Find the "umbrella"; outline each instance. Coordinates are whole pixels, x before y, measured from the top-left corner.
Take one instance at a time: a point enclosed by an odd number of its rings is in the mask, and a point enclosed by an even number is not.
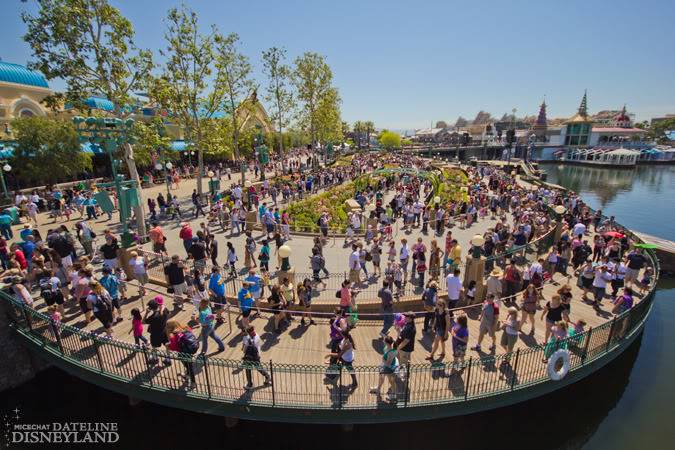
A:
[[[608,236],[614,238],[620,239],[624,237],[624,235],[618,232],[614,231],[609,231],[604,234],[604,236]]]
[[[634,245],[634,247],[638,248],[649,249],[654,249],[658,248],[658,246],[654,244],[648,243],[639,243]]]

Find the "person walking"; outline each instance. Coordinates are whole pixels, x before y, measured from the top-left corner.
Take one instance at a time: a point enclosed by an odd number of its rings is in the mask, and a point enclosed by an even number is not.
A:
[[[385,340],[388,336],[388,332],[393,324],[394,319],[393,296],[389,282],[385,280],[382,287],[378,292],[378,296],[381,301],[381,311],[383,318],[383,326],[380,332],[380,336]]]
[[[358,384],[356,375],[353,367],[353,363],[355,358],[355,349],[356,351],[354,340],[350,332],[350,328],[342,329],[342,339],[339,344],[337,353],[332,352],[327,355],[328,358],[336,358],[339,364],[349,372],[352,382],[348,388],[353,391],[357,388]]]
[[[164,272],[167,283],[170,287],[170,291],[173,291],[174,303],[178,304],[181,308],[188,291],[185,274],[186,268],[178,255],[172,255],[170,263],[164,268]]]
[[[443,360],[445,356],[446,342],[447,341],[451,323],[449,310],[448,311],[444,300],[438,300],[433,311],[434,317],[434,338],[430,354],[426,359],[431,361],[435,361],[435,353],[440,345],[441,348],[440,360]]]
[[[384,339],[384,351],[382,357],[382,362],[379,374],[378,385],[370,389],[370,393],[375,394],[379,397],[381,396],[381,391],[385,378],[388,380],[389,386],[387,397],[388,400],[395,400],[397,396],[396,374],[399,368],[399,362],[397,356],[398,353],[394,345],[394,339],[390,336],[386,336]]]
[[[186,373],[178,375],[185,379],[187,384],[186,389],[193,389],[196,385],[196,380],[192,356],[197,352],[199,344],[190,327],[173,319],[166,322],[166,334],[168,341],[168,348],[172,351],[182,353],[181,361],[185,367]]]
[[[260,363],[260,358],[262,341],[258,335],[257,335],[253,326],[248,326],[245,330],[246,334],[242,340],[243,360],[243,365],[247,382],[245,386],[245,390],[249,390],[253,389],[252,374],[252,370],[255,369],[264,377],[264,381],[263,386],[270,386],[272,383],[270,375]]]
[[[157,353],[159,348],[167,344],[169,341],[166,331],[166,326],[169,316],[169,312],[164,306],[164,301],[163,297],[158,295],[148,303],[143,320],[144,323],[148,325],[148,331],[150,335],[150,343],[153,349],[153,353],[148,362],[153,365],[158,362]],[[164,365],[167,366],[171,365],[171,360],[166,356],[164,360]]]
[[[225,348],[223,341],[218,336],[215,331],[215,317],[210,306],[208,299],[201,299],[199,306],[199,322],[201,326],[201,354],[203,355],[207,353],[208,345],[208,338],[210,337],[215,341],[218,346],[218,353],[223,352]]]

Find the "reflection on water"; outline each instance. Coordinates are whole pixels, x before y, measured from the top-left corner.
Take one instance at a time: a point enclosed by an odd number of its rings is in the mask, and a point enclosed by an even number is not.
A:
[[[634,230],[669,239],[675,239],[675,209],[671,207],[675,193],[675,165],[661,166],[640,165],[633,169],[617,169],[548,163],[540,165],[547,173],[549,182],[563,186],[580,194],[584,200],[594,208],[601,208],[606,215],[615,215],[620,223]]]

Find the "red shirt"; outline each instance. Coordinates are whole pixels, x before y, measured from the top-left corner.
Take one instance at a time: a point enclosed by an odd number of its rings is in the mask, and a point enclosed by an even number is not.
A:
[[[191,240],[193,236],[192,231],[190,227],[182,227],[179,234],[180,239],[185,240]]]
[[[22,250],[18,249],[14,252],[16,259],[19,264],[21,269],[26,269],[27,267],[27,261],[24,254]]]

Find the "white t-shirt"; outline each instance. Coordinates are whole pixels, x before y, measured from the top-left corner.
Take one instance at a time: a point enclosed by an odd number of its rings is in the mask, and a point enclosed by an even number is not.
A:
[[[576,224],[575,224],[573,228],[573,234],[575,237],[584,234],[586,230],[586,226],[582,223],[580,222]]]
[[[146,273],[145,264],[143,257],[139,256],[129,261],[129,265],[132,267],[134,275],[135,274],[141,275]]]
[[[349,259],[349,268],[352,270],[356,270],[360,269],[360,253],[357,249],[350,254]]]
[[[458,300],[462,289],[462,283],[459,278],[454,276],[454,274],[450,274],[446,279],[446,284],[448,295],[448,300]]]

